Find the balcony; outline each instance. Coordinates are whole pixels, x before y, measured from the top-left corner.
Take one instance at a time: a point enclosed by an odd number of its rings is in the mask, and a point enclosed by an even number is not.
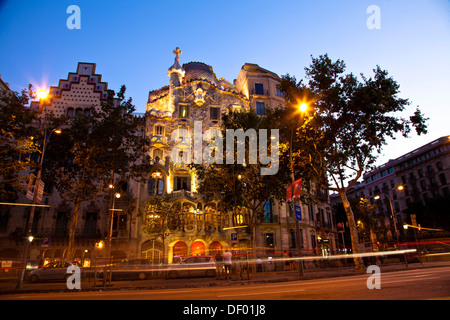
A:
[[[165,147],[167,146],[167,137],[160,135],[152,135],[154,136],[150,136],[150,144],[151,146],[156,148]]]
[[[189,191],[185,189],[180,189],[182,190],[176,190],[172,192],[172,195],[173,199],[182,198],[184,198],[192,200],[198,200],[196,193]]]
[[[256,90],[253,88],[251,91],[251,95],[264,96],[270,96],[270,94],[268,89]]]
[[[182,163],[177,163],[173,165],[173,169],[174,173],[181,174],[185,174],[191,171],[188,164]]]

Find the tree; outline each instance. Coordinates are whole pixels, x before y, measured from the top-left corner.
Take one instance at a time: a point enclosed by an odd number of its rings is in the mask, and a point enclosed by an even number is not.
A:
[[[36,113],[25,105],[35,96],[31,85],[26,89],[22,90],[21,94],[12,91],[0,93],[0,180],[0,199],[11,202],[17,200],[17,190],[23,191],[23,186],[29,177],[28,175],[19,175],[19,173],[29,169],[35,168],[36,164],[30,155],[40,152],[39,147],[36,142],[39,136],[39,131],[36,127],[32,125],[36,118]]]
[[[148,236],[150,240],[161,240],[162,244],[162,256],[165,257],[165,241],[168,236],[182,224],[180,217],[181,211],[181,202],[170,203],[169,199],[164,199],[160,197],[152,197],[143,204],[141,210],[144,214],[146,218],[146,223],[143,228],[144,231]]]
[[[74,208],[70,215],[68,258],[72,258],[74,245],[75,233],[79,214],[80,206],[83,201],[93,200],[102,194],[108,191],[108,186],[115,183],[115,175],[119,175],[123,179],[133,178],[141,179],[150,162],[145,159],[147,142],[137,130],[137,124],[132,114],[134,107],[131,103],[131,99],[124,100],[125,86],[117,93],[118,99],[114,98],[115,92],[110,90],[107,102],[103,103],[99,112],[92,109],[90,114],[78,114],[52,145],[52,153],[48,158],[48,162],[45,166],[47,179],[53,182],[63,199],[74,203]],[[110,221],[112,221],[112,212],[110,212]]]
[[[373,77],[368,78],[361,74],[362,81],[352,74],[345,74],[345,64],[342,60],[332,61],[327,54],[312,59],[311,65],[305,68],[308,92],[312,93],[311,109],[315,111],[310,121],[306,122],[305,127],[317,128],[320,135],[315,135],[304,147],[310,150],[318,150],[311,154],[315,165],[319,165],[316,170],[319,179],[324,171],[330,180],[323,180],[323,187],[339,193],[347,216],[352,243],[353,252],[358,254],[358,235],[352,208],[346,194],[362,175],[365,170],[371,168],[383,146],[387,144],[389,138],[395,139],[397,133],[401,133],[406,138],[414,127],[418,135],[426,133],[426,120],[418,108],[408,120],[397,115],[405,110],[411,104],[408,99],[399,98],[399,84],[383,70],[378,65],[373,71]],[[305,86],[290,76],[285,76],[284,81],[286,92],[291,87],[301,89]],[[355,267],[358,271],[363,269],[361,259],[354,257]]]
[[[198,191],[209,199],[218,200],[219,209],[223,212],[232,212],[234,226],[246,225],[250,236],[250,247],[254,247],[256,226],[262,217],[264,203],[271,199],[283,200],[285,194],[286,176],[284,180],[281,174],[269,175],[261,175],[261,168],[267,167],[261,160],[261,155],[264,151],[268,155],[274,152],[278,153],[278,149],[272,149],[270,142],[266,149],[262,150],[263,146],[259,145],[251,151],[250,143],[251,137],[248,144],[243,141],[232,137],[237,144],[244,143],[245,163],[238,161],[238,145],[233,151],[234,155],[232,163],[226,160],[226,150],[220,155],[221,163],[193,165],[199,180]],[[258,133],[260,129],[269,129],[265,118],[258,117],[254,111],[235,112],[231,111],[222,117],[222,136],[227,137],[227,130],[237,130],[241,129],[245,132],[250,129]],[[256,161],[250,161],[250,155],[253,152],[260,155]],[[278,163],[271,163],[270,166],[278,166]]]

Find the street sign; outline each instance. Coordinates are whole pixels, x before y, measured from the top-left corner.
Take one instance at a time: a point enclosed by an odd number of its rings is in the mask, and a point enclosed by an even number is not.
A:
[[[237,243],[238,241],[238,233],[231,233],[231,242],[233,243]]]
[[[27,188],[26,198],[30,199],[28,200],[33,200],[34,194],[35,184],[36,176],[34,174],[30,174],[30,177],[29,182]]]
[[[39,204],[43,203],[42,202],[42,198],[44,189],[44,182],[40,179],[38,183],[37,194],[36,202]]]
[[[46,236],[44,236],[42,240],[42,244],[41,247],[49,247],[50,241],[50,237]]]
[[[302,221],[302,219],[301,206],[299,205],[294,205],[295,211],[295,216],[297,221]]]
[[[343,233],[344,231],[344,222],[338,222],[337,225],[337,230],[339,233]]]

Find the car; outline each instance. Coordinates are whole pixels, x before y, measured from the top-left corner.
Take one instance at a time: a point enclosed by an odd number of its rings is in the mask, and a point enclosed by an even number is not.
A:
[[[200,276],[212,277],[216,275],[216,271],[215,260],[213,256],[190,256],[177,263],[171,264],[167,266],[166,273],[166,277],[172,279],[183,277],[202,277]]]
[[[80,263],[76,261],[55,261],[47,264],[40,268],[36,269],[32,271],[28,274],[28,278],[31,283],[35,283],[40,281],[59,280],[66,280],[71,274],[67,272],[67,268],[73,265],[81,268],[82,267]]]
[[[112,280],[125,279],[137,279],[141,280],[148,279],[153,277],[157,277],[160,271],[161,267],[158,265],[152,265],[149,260],[145,259],[126,259],[120,262],[112,264],[109,268],[112,273]],[[100,274],[100,278],[104,277],[103,276],[103,270]]]

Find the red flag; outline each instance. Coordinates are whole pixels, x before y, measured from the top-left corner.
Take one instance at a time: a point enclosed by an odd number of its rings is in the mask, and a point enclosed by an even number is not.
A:
[[[287,194],[286,198],[287,202],[293,201],[292,200],[292,184],[289,184],[287,187]]]
[[[294,182],[294,195],[293,195],[294,197],[298,196],[299,197],[301,193],[302,178],[299,179]]]

